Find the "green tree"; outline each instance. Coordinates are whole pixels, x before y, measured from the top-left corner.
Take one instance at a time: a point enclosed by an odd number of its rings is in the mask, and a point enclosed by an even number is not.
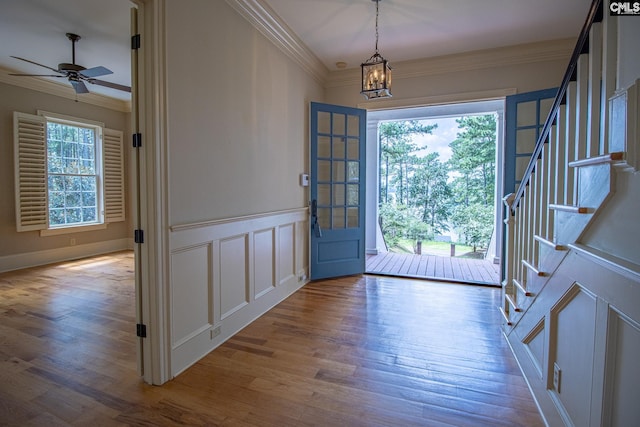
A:
[[[451,184],[453,195],[454,208],[452,218],[454,225],[464,237],[466,243],[475,246],[488,244],[493,228],[494,191],[495,185],[495,154],[496,120],[495,115],[483,115],[463,117],[456,120],[460,129],[455,140],[449,144],[453,152],[449,164],[452,170],[456,172],[457,176]]]
[[[404,203],[408,201],[409,194],[408,189],[408,180],[411,173],[411,165],[415,157],[415,153],[421,149],[412,141],[413,135],[426,134],[431,134],[438,125],[425,125],[416,120],[410,121],[382,122],[379,127],[380,149],[380,203],[390,203],[390,189],[396,189],[397,203]]]
[[[433,152],[426,156],[415,159],[414,169],[414,173],[411,179],[411,205],[419,209],[421,213],[420,216],[421,220],[430,225],[431,229],[434,233],[440,234],[449,230],[448,222],[451,210],[451,199],[452,193],[448,181],[448,169],[447,165],[441,162],[438,153]]]

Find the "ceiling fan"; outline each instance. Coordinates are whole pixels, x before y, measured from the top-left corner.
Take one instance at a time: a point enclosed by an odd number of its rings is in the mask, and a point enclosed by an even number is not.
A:
[[[75,43],[82,38],[74,33],[66,33],[67,38],[72,42],[72,63],[59,63],[57,69],[26,59],[15,56],[10,57],[37,65],[48,69],[59,74],[19,74],[15,73],[9,75],[16,76],[46,77],[67,78],[77,94],[90,93],[84,82],[123,91],[131,92],[131,87],[96,79],[97,77],[114,73],[105,67],[99,66],[88,69],[75,63]]]

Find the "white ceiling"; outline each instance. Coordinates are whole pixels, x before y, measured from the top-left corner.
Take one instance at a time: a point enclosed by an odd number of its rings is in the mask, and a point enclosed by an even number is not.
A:
[[[394,65],[401,61],[577,36],[589,9],[589,0],[381,0],[379,20],[379,52]],[[129,30],[131,1],[125,0],[0,0],[0,68],[29,73],[48,73],[46,69],[11,58],[16,55],[57,69],[57,63],[71,62],[71,45],[64,33],[71,32],[83,36],[76,46],[76,62],[88,68],[103,65],[115,73],[100,79],[130,86],[130,41]],[[371,0],[254,0],[272,10],[325,65],[330,70],[335,70],[337,61],[346,62],[348,68],[357,67],[375,52],[375,2]],[[121,99],[130,98],[125,92],[89,85],[92,92]],[[246,0],[226,0],[231,3]]]

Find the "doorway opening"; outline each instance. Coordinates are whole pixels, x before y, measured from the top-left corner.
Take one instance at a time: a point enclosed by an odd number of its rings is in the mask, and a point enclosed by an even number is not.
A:
[[[416,277],[495,285],[500,284],[500,255],[502,247],[502,167],[504,152],[503,135],[504,99],[376,111],[368,113],[368,140],[377,142],[368,144],[367,186],[371,189],[367,194],[367,273]]]

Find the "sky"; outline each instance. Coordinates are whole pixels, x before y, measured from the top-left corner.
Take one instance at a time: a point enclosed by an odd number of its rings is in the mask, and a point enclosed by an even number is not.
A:
[[[458,126],[456,122],[456,117],[452,117],[448,118],[442,118],[425,120],[421,120],[420,122],[428,125],[437,123],[438,127],[434,129],[432,134],[428,135],[418,135],[414,137],[413,141],[420,146],[426,146],[428,150],[415,153],[419,156],[422,156],[432,152],[437,152],[440,156],[439,158],[441,162],[445,162],[450,158],[452,154],[451,150],[448,146],[449,143],[455,140],[458,132]]]

